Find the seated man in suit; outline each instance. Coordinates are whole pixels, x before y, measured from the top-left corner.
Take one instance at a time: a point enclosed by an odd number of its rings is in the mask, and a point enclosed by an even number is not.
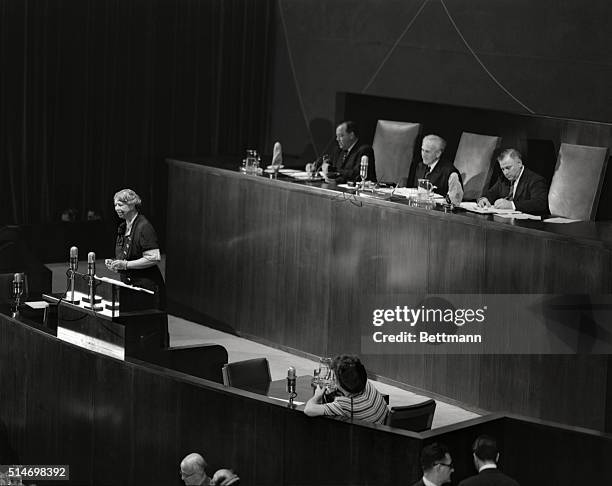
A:
[[[321,168],[327,182],[343,183],[361,181],[360,170],[361,159],[364,154],[368,157],[368,173],[367,180],[372,181],[376,181],[374,152],[371,146],[360,142],[358,128],[354,121],[344,121],[337,126],[336,133],[337,149],[333,152],[330,164],[324,164]]]
[[[341,394],[328,403],[321,403],[325,398],[325,390],[318,385],[315,391],[313,397],[309,399],[305,406],[304,413],[309,416],[338,416],[380,424],[384,424],[388,411],[386,401],[382,395],[368,380],[365,368],[357,356],[339,355],[332,361],[332,369],[335,373],[338,391]]]
[[[419,179],[427,179],[434,187],[434,192],[444,196],[454,204],[459,204],[463,197],[463,188],[460,173],[451,162],[443,158],[442,155],[446,147],[446,141],[442,138],[434,134],[428,135],[423,138],[421,151],[422,161],[416,168],[413,181],[411,187],[417,187]]]
[[[452,464],[452,460],[449,452],[446,446],[440,443],[433,443],[424,447],[421,453],[421,464],[423,471],[423,477],[412,486],[440,486],[450,482],[452,473],[454,469]]]
[[[478,470],[478,474],[460,482],[458,486],[520,486],[516,481],[498,470],[497,465],[499,458],[499,454],[496,441],[491,437],[484,435],[477,438],[472,447],[474,466]]]
[[[520,152],[513,148],[509,148],[502,151],[498,157],[498,161],[504,177],[499,179],[478,201],[479,207],[488,207],[492,205],[497,209],[515,209],[523,212],[537,214],[548,214],[548,186],[544,178],[524,166]]]

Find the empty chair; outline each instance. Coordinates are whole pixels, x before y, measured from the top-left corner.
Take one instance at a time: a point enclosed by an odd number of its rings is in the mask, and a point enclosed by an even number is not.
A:
[[[463,131],[455,157],[454,164],[461,174],[464,192],[463,200],[475,200],[482,196],[483,191],[488,188],[494,167],[494,162],[492,159],[495,149],[499,147],[501,141],[501,137],[476,134]]]
[[[246,389],[266,391],[271,379],[269,364],[267,358],[257,358],[225,364],[222,369],[223,379],[224,385],[229,386]]]
[[[419,123],[414,123],[382,120],[378,120],[373,143],[373,149],[375,157],[375,161],[376,177],[379,182],[396,183],[407,180],[412,165],[416,140],[420,132],[421,126]]]
[[[548,195],[549,208],[552,215],[581,220],[593,220],[596,214],[603,181],[608,158],[608,148],[577,145],[562,143],[560,148],[557,162]]]
[[[395,407],[391,407],[387,416],[386,425],[415,432],[421,432],[431,429],[434,414],[436,406],[435,400],[431,399],[424,402],[412,405]]]

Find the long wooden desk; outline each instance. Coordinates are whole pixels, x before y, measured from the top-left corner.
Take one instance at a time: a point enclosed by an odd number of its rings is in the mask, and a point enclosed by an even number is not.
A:
[[[360,323],[364,318],[363,300],[366,295],[465,293],[484,294],[610,294],[612,289],[612,224],[607,222],[554,225],[534,221],[514,222],[468,213],[448,214],[414,208],[392,201],[364,200],[357,203],[328,188],[245,176],[236,171],[173,160],[169,162],[167,264],[166,274],[170,311],[284,347],[319,356],[361,352]],[[518,413],[601,430],[612,430],[612,361],[608,355],[402,355],[363,355],[367,368],[379,376],[486,410]],[[517,322],[528,334],[530,322]]]

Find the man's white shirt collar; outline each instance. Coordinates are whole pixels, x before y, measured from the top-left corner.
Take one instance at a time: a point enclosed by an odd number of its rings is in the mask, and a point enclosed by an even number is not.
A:
[[[423,476],[422,480],[425,486],[437,486],[437,485],[429,480],[424,476]]]
[[[479,473],[486,469],[497,469],[497,465],[495,464],[485,464],[479,468]]]
[[[351,153],[350,152],[357,143],[358,141],[358,139],[356,139],[354,143],[346,150],[347,153]]]
[[[440,159],[436,160],[432,165],[426,167],[428,167],[428,172],[432,173],[434,169],[440,160]]]

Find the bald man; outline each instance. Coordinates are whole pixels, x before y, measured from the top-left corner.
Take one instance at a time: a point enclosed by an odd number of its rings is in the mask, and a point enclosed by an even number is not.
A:
[[[201,485],[208,486],[212,483],[205,471],[207,464],[203,457],[199,454],[195,453],[189,453],[182,461],[180,465],[180,470],[181,478],[187,486],[199,486]]]
[[[190,453],[181,461],[180,468],[181,478],[186,486],[235,486],[239,485],[240,479],[234,472],[228,469],[221,469],[216,472],[212,479],[207,476],[206,471],[207,463],[201,455],[197,453]]]

